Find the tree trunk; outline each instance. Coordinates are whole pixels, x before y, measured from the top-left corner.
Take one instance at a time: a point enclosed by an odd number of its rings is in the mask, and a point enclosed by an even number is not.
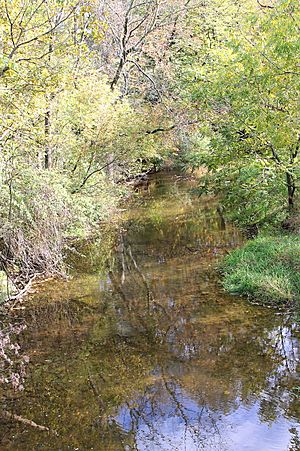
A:
[[[45,126],[45,138],[46,142],[45,146],[44,163],[45,169],[50,169],[51,167],[51,153],[49,140],[50,130],[50,106],[46,109],[44,122]]]
[[[294,208],[294,196],[296,187],[293,175],[291,173],[287,172],[286,175],[286,179],[288,195],[288,210],[290,214],[293,212]]]
[[[44,161],[45,169],[50,169],[51,167],[51,158],[50,137],[50,114],[51,102],[54,97],[53,93],[51,93],[48,98],[48,95],[46,95],[46,109],[44,121],[45,129],[45,148]],[[49,65],[51,62],[51,57],[53,50],[53,34],[51,34],[49,38],[50,39],[49,44],[49,57],[48,55]]]

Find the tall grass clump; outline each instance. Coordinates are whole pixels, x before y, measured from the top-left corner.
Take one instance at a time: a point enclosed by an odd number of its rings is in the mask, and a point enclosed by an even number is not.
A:
[[[236,294],[249,297],[263,304],[267,303],[274,304],[291,303],[300,300],[300,237],[293,235],[286,235],[288,236],[259,237],[246,243],[243,247],[235,250],[225,258],[221,265],[221,270],[223,274],[223,285],[226,290],[232,294]]]

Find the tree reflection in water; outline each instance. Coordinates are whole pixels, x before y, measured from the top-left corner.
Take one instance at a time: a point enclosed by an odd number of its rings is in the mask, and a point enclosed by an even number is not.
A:
[[[242,240],[236,230],[221,222],[212,199],[200,200],[190,194],[191,183],[170,177],[155,179],[146,198],[137,201],[137,208],[130,210],[116,241],[114,253],[102,267],[102,275],[87,270],[68,282],[54,282],[42,290],[25,313],[31,327],[23,337],[25,351],[31,355],[31,365],[25,393],[18,400],[13,396],[5,401],[8,407],[19,414],[49,427],[53,433],[48,434],[7,422],[1,425],[4,449],[90,450],[236,450],[299,450],[299,397],[297,375],[299,371],[299,330],[290,317],[226,296],[219,285],[213,267],[218,257]]]

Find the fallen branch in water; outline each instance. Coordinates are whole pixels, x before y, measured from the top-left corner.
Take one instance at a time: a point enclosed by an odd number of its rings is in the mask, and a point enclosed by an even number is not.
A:
[[[14,308],[17,302],[22,300],[22,299],[30,290],[32,286],[32,283],[38,278],[44,275],[42,274],[44,273],[37,273],[33,275],[27,283],[22,290],[21,290],[15,295],[10,296],[2,303],[5,304],[10,303],[13,304],[9,307],[12,309]]]
[[[33,281],[36,277],[37,276],[33,276],[28,282],[23,289],[19,291],[16,295],[9,296],[6,301],[7,302],[15,301],[19,299],[25,295],[31,287]]]
[[[43,431],[48,431],[49,433],[50,429],[48,427],[41,425],[38,424],[31,420],[25,418],[21,416],[14,414],[11,413],[7,411],[2,411],[0,414],[3,417],[9,420],[12,420],[17,421],[40,430]]]

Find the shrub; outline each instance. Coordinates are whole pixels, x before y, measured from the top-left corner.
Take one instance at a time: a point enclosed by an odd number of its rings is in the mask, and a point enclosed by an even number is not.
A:
[[[17,290],[22,289],[35,274],[52,275],[60,275],[65,272],[64,257],[64,248],[67,237],[86,237],[94,233],[99,233],[99,222],[109,217],[123,194],[122,187],[117,187],[105,179],[94,188],[92,194],[86,189],[72,195],[69,180],[56,171],[34,170],[23,168],[23,173],[14,175],[11,192],[8,185],[2,184],[0,188],[0,270],[4,271]]]
[[[68,193],[64,185],[63,180],[59,179],[57,174],[44,171],[35,171],[23,169],[21,176],[17,174],[13,179],[11,193],[8,186],[3,184],[0,191],[0,217],[1,221],[0,232],[0,262],[1,266],[17,288],[21,289],[35,273],[51,274],[61,270],[62,258],[63,236],[71,217],[70,204]]]

